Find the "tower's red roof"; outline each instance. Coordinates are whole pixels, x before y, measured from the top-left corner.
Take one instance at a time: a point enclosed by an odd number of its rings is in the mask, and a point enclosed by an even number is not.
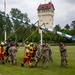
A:
[[[39,5],[37,10],[42,10],[49,9],[53,8],[55,11],[54,6],[53,4],[49,2],[48,4],[41,4]]]

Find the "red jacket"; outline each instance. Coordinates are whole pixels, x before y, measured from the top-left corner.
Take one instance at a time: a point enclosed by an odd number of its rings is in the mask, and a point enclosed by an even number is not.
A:
[[[4,52],[4,47],[0,47],[0,57],[4,57],[5,51]]]

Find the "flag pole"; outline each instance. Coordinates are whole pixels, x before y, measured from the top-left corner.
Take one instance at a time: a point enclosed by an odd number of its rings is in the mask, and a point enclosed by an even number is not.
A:
[[[4,41],[6,44],[6,18],[4,17],[5,22],[4,33],[4,37],[5,41]],[[4,15],[6,14],[6,0],[4,0],[4,10],[5,14]]]

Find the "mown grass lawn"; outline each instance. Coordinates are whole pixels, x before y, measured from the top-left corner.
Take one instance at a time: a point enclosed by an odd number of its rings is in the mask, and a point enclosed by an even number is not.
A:
[[[23,52],[24,48],[23,47],[19,48],[18,52],[17,53],[17,65],[15,66],[12,65],[7,63],[4,65],[0,64],[0,75],[75,75],[75,46],[67,46],[68,52],[68,64],[67,68],[60,68],[60,56],[59,47],[57,46],[51,46],[52,52],[54,54],[52,54],[54,62],[50,62],[49,64],[49,68],[47,68],[49,69],[45,68],[45,65],[42,69],[41,64],[40,62],[39,62],[36,68],[30,68],[26,62],[25,67],[21,67],[20,64],[21,66],[21,62],[23,58]],[[33,64],[35,64],[35,61],[32,61]]]

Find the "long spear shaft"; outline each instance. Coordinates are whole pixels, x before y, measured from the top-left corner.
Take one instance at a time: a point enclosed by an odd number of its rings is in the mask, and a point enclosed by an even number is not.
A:
[[[24,38],[24,36],[30,29],[30,28],[19,38],[20,39],[15,42],[17,43],[23,36]],[[35,23],[36,24],[38,21]]]
[[[6,41],[13,35],[23,26],[24,26],[24,24],[22,25],[12,34],[4,41]]]
[[[20,44],[17,48],[17,49],[25,42],[38,30],[38,27],[31,35]],[[43,25],[42,23],[41,27]]]

